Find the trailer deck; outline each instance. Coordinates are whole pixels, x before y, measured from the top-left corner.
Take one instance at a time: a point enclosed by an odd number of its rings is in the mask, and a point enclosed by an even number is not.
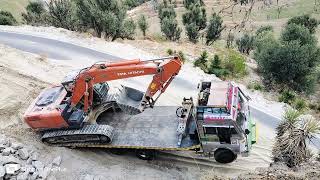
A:
[[[175,113],[178,107],[174,106],[155,106],[154,108],[146,110],[140,114],[136,115],[132,115],[126,114],[120,111],[114,112],[112,110],[105,112],[97,119],[97,123],[103,125],[111,125],[114,129],[112,142],[107,144],[89,143],[77,143],[63,144],[63,146],[82,147],[118,148],[146,149],[167,150],[188,150],[195,149],[200,147],[199,143],[192,140],[187,136],[183,137],[180,146],[179,143],[179,134],[177,131],[179,120]]]

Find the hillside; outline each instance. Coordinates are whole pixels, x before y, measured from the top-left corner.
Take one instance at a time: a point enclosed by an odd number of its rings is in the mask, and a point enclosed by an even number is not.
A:
[[[272,5],[266,5],[261,1],[257,1],[253,6],[249,20],[246,24],[245,31],[252,31],[263,25],[272,25],[277,35],[280,33],[281,27],[287,20],[288,18],[296,16],[305,14],[309,14],[316,18],[320,18],[320,5],[315,6],[313,2],[312,3],[308,0],[279,0],[279,5],[277,5],[275,0],[272,0]],[[232,11],[232,7],[230,1],[226,0],[204,0],[208,20],[213,12],[219,12],[224,9],[221,14],[223,17],[224,23],[229,27],[233,27],[235,23],[239,23],[244,17],[245,11],[249,9],[251,5],[244,6],[236,5]],[[147,2],[129,12],[129,15],[135,19],[141,14],[145,14],[148,18],[148,21],[150,25],[149,32],[156,38],[160,36],[160,25],[157,13],[154,10],[153,4],[151,2]],[[182,21],[182,16],[186,11],[183,5],[183,0],[176,0],[176,9],[178,22],[180,23],[180,27],[184,28]],[[281,10],[278,19],[278,6]],[[320,34],[318,33],[316,34],[320,37]]]
[[[10,11],[18,21],[21,21],[21,13],[25,11],[25,7],[26,7],[29,1],[27,0],[0,0],[0,10]]]

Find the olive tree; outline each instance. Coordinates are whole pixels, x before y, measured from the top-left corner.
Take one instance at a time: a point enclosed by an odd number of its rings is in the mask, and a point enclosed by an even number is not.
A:
[[[124,24],[126,17],[126,9],[124,5],[123,5],[121,1],[113,0],[104,1],[98,0],[74,0],[76,4],[77,10],[77,15],[82,25],[88,28],[92,28],[97,36],[97,37],[101,37],[103,32],[105,34],[105,38],[110,39],[115,39],[119,37],[123,31],[121,28],[125,27]]]
[[[144,38],[146,36],[146,32],[149,26],[149,25],[148,23],[145,15],[141,15],[138,20],[138,25],[143,34]]]
[[[222,25],[223,21],[221,17],[217,14],[216,13],[212,14],[212,15],[208,25],[206,35],[206,44],[209,45],[210,45],[215,41],[220,38],[221,34],[221,33],[225,28],[226,27]]]

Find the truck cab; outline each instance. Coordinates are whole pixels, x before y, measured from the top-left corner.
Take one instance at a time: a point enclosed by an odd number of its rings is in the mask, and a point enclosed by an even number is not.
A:
[[[235,160],[238,154],[247,155],[250,150],[252,145],[256,142],[255,131],[255,124],[250,116],[249,101],[250,99],[243,93],[239,87],[230,82],[218,81],[213,81],[209,82],[201,82],[199,85],[199,90],[197,102],[194,112],[195,125],[194,130],[194,135],[190,134],[190,138],[196,135],[202,148],[202,152],[210,155],[213,154],[216,160],[221,163],[229,163]]]

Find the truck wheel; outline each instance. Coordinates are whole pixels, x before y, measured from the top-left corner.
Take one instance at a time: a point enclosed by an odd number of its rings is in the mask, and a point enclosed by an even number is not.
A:
[[[110,143],[111,141],[111,139],[109,137],[105,136],[100,136],[99,138],[101,143]]]
[[[140,149],[136,150],[136,155],[139,159],[146,160],[153,160],[155,157],[155,151],[153,150],[147,150]]]
[[[122,155],[126,154],[129,150],[124,148],[113,148],[109,149],[109,152],[116,155]]]
[[[217,162],[227,164],[225,163],[230,163],[234,161],[237,157],[237,154],[236,154],[230,150],[228,149],[222,148],[217,149],[214,153],[214,157]]]

